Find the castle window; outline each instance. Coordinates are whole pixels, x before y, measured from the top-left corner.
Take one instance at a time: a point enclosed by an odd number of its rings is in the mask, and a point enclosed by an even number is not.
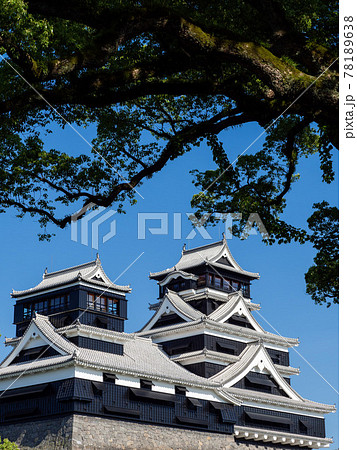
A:
[[[235,291],[239,291],[240,287],[240,283],[239,283],[236,281],[232,281],[231,284],[232,290]]]
[[[95,309],[95,298],[94,294],[88,294],[87,303],[87,307],[90,309]]]
[[[204,286],[206,283],[206,276],[204,275],[200,275],[198,279],[197,285],[200,286]]]
[[[62,296],[57,296],[53,298],[43,300],[24,304],[24,308],[23,317],[25,319],[30,319],[33,312],[37,312],[41,314],[46,314],[57,311],[62,310],[68,307],[69,301],[69,295],[60,295]]]
[[[49,300],[49,310],[52,311],[57,311],[61,309],[63,309],[68,306],[68,295],[61,295],[63,296],[58,296]]]
[[[88,293],[87,300],[87,307],[90,309],[110,313],[110,314],[119,315],[119,300],[103,296],[98,296],[92,293]]]
[[[117,315],[119,314],[119,310],[118,305],[119,307],[118,300],[109,298],[107,300],[107,308],[108,313]]]
[[[30,304],[25,304],[24,307],[24,313],[23,315],[24,319],[31,318],[32,314],[32,305]]]
[[[215,276],[214,279],[214,286],[217,288],[221,288],[222,286],[222,278],[217,276]]]
[[[227,291],[230,291],[231,289],[231,285],[229,280],[223,279],[223,289]]]
[[[96,310],[104,312],[107,312],[107,307],[106,298],[102,296],[97,296],[95,302],[96,306]]]
[[[33,306],[34,311],[38,312],[39,313],[47,312],[48,308],[47,305],[47,301],[41,301],[39,302],[35,302]]]
[[[244,283],[242,285],[242,291],[244,296],[249,296],[249,288],[248,284]]]
[[[210,275],[209,273],[208,278],[209,285],[213,285],[214,283],[214,277],[211,273]]]

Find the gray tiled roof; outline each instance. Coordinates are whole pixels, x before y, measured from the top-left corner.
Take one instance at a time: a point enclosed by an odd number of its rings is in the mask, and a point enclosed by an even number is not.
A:
[[[190,372],[172,360],[162,351],[160,346],[153,343],[150,339],[139,337],[135,334],[122,333],[79,324],[79,323],[57,330],[52,326],[47,317],[36,314],[22,339],[29,338],[30,325],[34,323],[42,334],[52,342],[55,347],[68,351],[68,355],[49,357],[29,362],[10,365],[6,367],[0,367],[0,379],[12,379],[20,374],[26,374],[52,370],[69,365],[83,366],[100,370],[146,378],[208,389],[220,395],[228,401],[238,404],[245,400],[250,401],[255,401],[269,405],[275,404],[305,410],[324,412],[330,412],[336,409],[332,406],[318,403],[303,399],[298,401],[283,397],[235,388],[223,388],[221,383],[217,380],[203,378]],[[118,355],[77,347],[66,339],[63,335],[75,330],[109,337],[114,338],[116,342],[122,341],[124,345],[124,355]]]
[[[36,286],[27,290],[17,291],[13,290],[12,297],[20,297],[41,291],[53,289],[79,281],[83,281],[97,286],[103,288],[108,288],[123,292],[130,292],[131,290],[130,286],[122,286],[112,283],[105,273],[101,265],[98,256],[96,260],[69,268],[49,273],[43,273],[43,280]],[[98,273],[99,277],[94,276]]]
[[[255,340],[260,338],[265,342],[277,344],[287,347],[297,346],[299,343],[298,339],[292,338],[288,338],[265,331],[261,332],[247,328],[238,327],[235,325],[227,323],[219,323],[205,317],[189,322],[181,323],[177,324],[145,331],[140,331],[137,335],[144,336],[150,336],[153,338],[160,336],[165,336],[179,333],[180,331],[189,330],[194,330],[201,331],[205,329],[211,330],[215,330],[236,336],[248,338]]]
[[[130,334],[111,331],[111,337],[116,337],[116,342],[124,344],[124,355],[119,355],[78,347],[67,340],[64,336],[66,329],[61,329],[59,333],[49,321],[47,317],[36,314],[28,328],[34,323],[47,339],[56,347],[68,353],[68,355],[45,358],[26,363],[13,364],[6,367],[0,367],[0,379],[26,371],[26,373],[41,370],[49,369],[58,365],[72,362],[78,365],[108,371],[141,377],[145,377],[195,386],[215,388],[219,386],[216,382],[201,377],[192,373],[168,358],[159,345],[155,344],[148,338],[139,337],[135,334]],[[102,331],[95,328],[78,324],[67,328],[67,332],[76,328],[90,331],[90,328],[97,333]],[[26,331],[22,339],[28,339],[29,337]],[[4,362],[16,351],[15,347]]]
[[[158,284],[161,286],[163,286],[167,284],[171,277],[176,278],[180,276],[186,279],[190,279],[197,280],[198,278],[198,276],[191,273],[180,270],[175,270],[172,272],[168,273],[166,277],[161,281]]]
[[[63,366],[74,365],[74,360],[73,355],[62,355],[60,356],[54,356],[43,358],[29,362],[10,365],[6,367],[0,367],[0,379],[7,378],[12,378],[18,376],[19,374],[24,375],[35,372],[38,372],[46,370],[57,369]]]
[[[77,363],[85,366],[141,377],[146,377],[165,381],[178,382],[182,384],[189,384],[203,387],[204,386],[213,388],[218,387],[218,383],[207,380],[192,373],[176,363],[170,360],[158,345],[153,344],[151,340],[147,339],[143,339],[137,338],[126,340],[124,346],[124,355],[122,356],[81,348],[76,359]]]
[[[13,347],[13,348],[9,355],[1,362],[0,367],[0,371],[2,370],[4,365],[8,364],[8,362],[16,351],[18,346],[24,344],[29,338],[30,329],[35,322],[37,327],[49,341],[53,344],[52,346],[57,348],[63,352],[72,355],[77,348],[74,344],[62,336],[59,335],[56,330],[50,322],[47,316],[41,315],[35,312],[35,315],[27,327],[22,337],[16,341],[17,345]]]
[[[233,363],[239,360],[240,356],[215,351],[204,348],[205,349],[195,351],[178,354],[171,356],[170,359],[176,362],[186,362],[191,359],[197,359],[197,357],[204,357],[205,359],[209,359],[217,361],[221,361],[222,363],[229,364]],[[273,363],[278,372],[284,375],[295,375],[300,373],[300,370],[297,368],[289,366],[285,366]]]
[[[301,398],[301,400],[294,400],[290,398],[256,391],[251,391],[247,389],[235,388],[225,388],[225,391],[230,393],[234,397],[235,397],[241,401],[253,401],[266,404],[267,405],[275,405],[288,407],[305,411],[312,411],[322,413],[328,413],[336,411],[336,407],[333,405],[324,404],[312,401],[307,399]]]
[[[250,277],[259,278],[259,274],[246,271],[240,267],[231,254],[225,239],[224,240],[188,250],[183,250],[181,258],[175,266],[158,272],[150,273],[150,278],[160,277],[174,271],[180,270],[184,270],[198,266],[203,264],[207,261],[211,265],[220,269],[231,270]],[[215,262],[214,260],[224,251],[226,251],[234,262],[234,268],[227,265]]]

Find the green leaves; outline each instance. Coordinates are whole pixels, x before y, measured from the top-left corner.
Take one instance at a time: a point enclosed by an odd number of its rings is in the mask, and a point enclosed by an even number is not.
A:
[[[203,191],[191,200],[198,213],[240,211],[245,222],[252,211],[259,213],[270,235],[268,243],[306,242],[307,232],[284,221],[287,194],[300,177],[296,170],[301,159],[319,153],[323,182],[332,183],[334,175],[331,160],[332,143],[338,143],[335,116],[337,109],[337,64],[320,77],[321,73],[334,59],[337,36],[336,1],[278,0],[224,0],[219,2],[178,0],[146,0],[138,2],[129,0],[77,0],[60,2],[0,0],[0,51],[8,63],[0,60],[0,212],[14,207],[19,215],[29,214],[37,218],[44,228],[51,222],[62,228],[70,223],[71,214],[89,202],[105,207],[115,205],[119,212],[135,202],[135,188],[180,156],[203,143],[207,145],[217,169],[200,172],[193,170],[196,185]],[[239,135],[239,126],[254,121],[267,130],[265,143],[257,152],[240,155],[233,166],[218,135],[228,127]],[[68,124],[96,129],[92,152],[79,156],[75,149],[61,148],[61,143],[52,148],[46,145],[46,135],[56,128],[66,128]],[[234,232],[238,235],[241,231],[237,224]],[[48,238],[47,230],[41,237]]]
[[[269,242],[287,243],[293,241],[304,243],[308,237],[306,231],[288,224],[283,221],[280,216],[284,212],[286,205],[285,197],[291,188],[293,183],[297,181],[296,167],[300,158],[308,156],[318,152],[320,144],[319,135],[315,128],[309,126],[309,122],[298,116],[291,115],[280,119],[268,129],[263,149],[252,154],[237,155],[235,163],[231,166],[221,146],[215,141],[208,141],[212,149],[213,158],[219,168],[215,171],[207,171],[201,174],[194,170],[195,178],[195,185],[204,191],[204,195],[198,195],[194,196],[191,203],[201,214],[205,212],[238,212],[243,214],[243,219],[247,220],[250,213],[255,212],[259,214],[270,236]],[[235,234],[240,235],[241,230],[238,226]]]
[[[0,450],[19,450],[19,448],[15,443],[11,442],[6,438],[2,439],[0,436]]]
[[[338,245],[339,241],[338,236],[338,222],[339,214],[337,208],[329,206],[327,202],[323,202],[312,205],[316,211],[312,215],[308,220],[309,227],[312,233],[309,238],[317,252],[314,261],[314,265],[310,267],[305,275],[306,285],[306,292],[311,295],[316,304],[325,304],[328,308],[333,303],[339,303],[339,256]]]

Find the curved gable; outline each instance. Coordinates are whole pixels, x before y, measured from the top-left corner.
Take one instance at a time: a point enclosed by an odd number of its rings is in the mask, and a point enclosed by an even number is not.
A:
[[[154,315],[150,320],[139,332],[149,331],[163,315],[171,313],[175,313],[185,321],[190,322],[201,318],[202,314],[187,303],[177,294],[175,292],[168,290],[164,297],[162,302],[158,309]]]
[[[278,385],[286,394],[290,399],[302,401],[302,397],[295,391],[290,386],[279,373],[266,350],[262,344],[250,344],[243,352],[239,361],[230,365],[217,374],[210,378],[210,380],[220,382],[222,387],[229,388],[245,377],[249,372],[254,371],[260,373],[264,373],[268,372]]]
[[[36,314],[34,318],[33,318],[24,334],[17,344],[10,353],[3,361],[0,366],[0,368],[4,368],[10,365],[19,355],[21,351],[33,349],[40,347],[46,346],[51,348],[62,356],[73,354],[76,347],[71,343],[56,332],[48,320],[47,317]]]
[[[232,295],[228,302],[223,304],[220,306],[208,316],[208,318],[217,322],[222,323],[226,322],[235,314],[246,318],[254,330],[261,332],[265,332],[255,319],[247,306],[245,301],[241,293],[239,293]]]

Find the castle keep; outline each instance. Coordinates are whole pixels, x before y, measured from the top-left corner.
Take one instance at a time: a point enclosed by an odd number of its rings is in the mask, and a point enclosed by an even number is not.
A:
[[[16,336],[5,341],[13,349],[0,366],[0,435],[17,441],[22,448],[67,449],[91,448],[98,449],[142,448],[183,449],[260,449],[327,448],[332,441],[325,436],[324,415],[335,410],[334,406],[313,402],[302,397],[292,388],[291,377],[299,374],[299,369],[290,366],[288,349],[298,345],[298,340],[266,332],[253,315],[261,307],[251,299],[251,282],[259,278],[259,274],[243,270],[233,257],[224,238],[219,242],[188,250],[183,249],[181,257],[174,267],[150,274],[150,278],[158,282],[159,298],[149,306],[154,315],[141,330],[135,333],[124,333],[124,323],[127,318],[127,298],[131,287],[115,285],[107,277],[99,260],[43,275],[43,280],[35,287],[22,291],[14,291]]]

